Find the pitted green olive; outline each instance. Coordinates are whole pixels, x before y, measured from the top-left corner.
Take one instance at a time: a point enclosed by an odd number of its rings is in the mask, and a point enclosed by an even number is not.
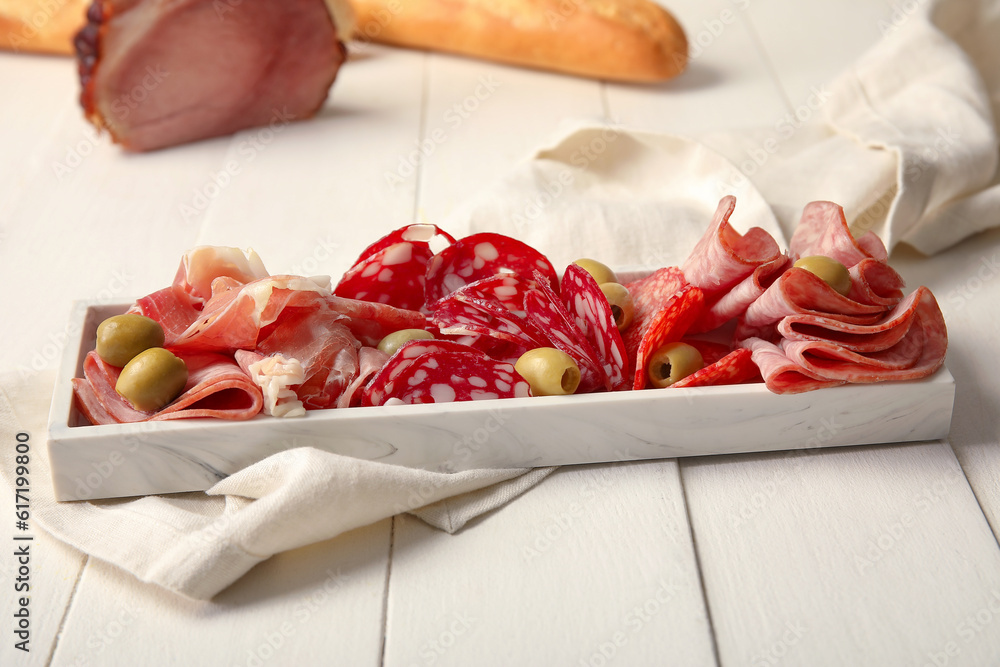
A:
[[[622,284],[611,282],[599,284],[599,287],[604,294],[608,301],[617,327],[620,331],[624,331],[632,322],[634,318],[634,302],[628,290]]]
[[[135,356],[146,349],[163,346],[165,339],[161,325],[153,319],[137,314],[124,314],[111,317],[105,320],[98,326],[96,351],[103,361],[114,366],[123,367]]]
[[[532,396],[566,395],[574,393],[579,386],[581,375],[578,366],[570,356],[556,348],[544,347],[530,350],[521,355],[515,364],[515,370],[530,384]]]
[[[122,370],[115,387],[117,392],[127,400],[137,411],[156,411],[173,401],[183,390],[188,378],[186,363],[169,351],[160,347],[154,347],[141,352],[128,362]]]
[[[647,364],[647,376],[651,384],[658,388],[666,387],[686,377],[703,368],[704,364],[702,356],[698,349],[686,343],[675,342],[664,345],[652,354]]]
[[[847,296],[850,292],[852,283],[848,270],[841,262],[826,256],[816,255],[801,258],[794,263],[794,267],[801,268],[819,277],[841,295]]]
[[[402,329],[386,335],[379,343],[377,347],[381,351],[390,356],[396,352],[402,345],[412,340],[434,339],[433,334],[423,329]]]
[[[614,272],[607,266],[602,263],[592,259],[583,258],[575,261],[574,263],[582,268],[590,274],[598,284],[607,283],[613,283],[617,282],[617,278]]]

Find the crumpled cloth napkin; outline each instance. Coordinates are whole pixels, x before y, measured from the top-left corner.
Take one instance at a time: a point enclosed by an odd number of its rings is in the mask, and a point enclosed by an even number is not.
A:
[[[955,0],[920,6],[900,21],[873,50],[816,96],[824,115],[775,137],[775,129],[720,132],[694,139],[637,132],[614,126],[575,127],[541,150],[495,186],[464,204],[443,226],[456,235],[488,230],[511,234],[543,250],[558,267],[582,256],[595,256],[616,267],[678,265],[703,232],[721,195],[736,194],[737,208],[732,221],[737,230],[760,225],[778,238],[789,235],[804,204],[819,198],[843,204],[855,231],[876,230],[890,247],[904,241],[925,252],[936,252],[1000,221],[996,115],[1000,101],[1000,5]],[[323,540],[406,510],[449,532],[516,497],[544,478],[552,470],[480,470],[447,475],[357,460],[310,449],[285,451],[222,480],[207,492],[90,502],[56,503],[45,483],[48,462],[42,445],[54,374],[34,378],[0,377],[0,434],[8,444],[19,430],[30,433],[33,444],[33,519],[53,536],[140,578],[193,598],[208,599],[274,553]],[[2,449],[0,471],[9,485],[13,469],[13,447]]]
[[[830,200],[842,204],[855,236],[872,229],[890,249],[902,241],[927,254],[937,253],[971,235],[1000,224],[1000,183],[997,120],[1000,116],[1000,3],[995,0],[943,0],[925,3],[897,3],[891,16],[878,26],[884,38],[830,84],[819,87],[791,113],[768,128],[745,132],[717,132],[700,138],[731,159],[764,194],[789,237],[805,204],[815,200]]]

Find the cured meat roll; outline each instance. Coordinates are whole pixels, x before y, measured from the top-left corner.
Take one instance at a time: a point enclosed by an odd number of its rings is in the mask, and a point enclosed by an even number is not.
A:
[[[81,87],[80,101],[88,120],[98,128],[108,130],[113,140],[131,151],[147,151],[231,133],[252,127],[269,126],[271,131],[290,122],[314,116],[323,103],[347,52],[325,0],[255,0],[249,3],[232,0],[183,0],[169,3],[156,0],[95,0],[88,13],[88,22],[75,37]]]

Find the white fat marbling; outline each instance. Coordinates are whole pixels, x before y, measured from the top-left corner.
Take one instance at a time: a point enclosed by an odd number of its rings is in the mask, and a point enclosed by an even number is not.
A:
[[[949,431],[955,383],[946,368],[925,381],[843,386],[796,395],[776,396],[760,385],[707,388],[652,390],[581,396],[509,399],[440,405],[404,405],[309,412],[303,419],[285,420],[261,416],[246,422],[203,420],[74,427],[70,378],[75,375],[97,322],[109,314],[92,308],[84,321],[82,346],[68,346],[50,415],[49,448],[57,499],[67,500],[204,490],[223,477],[279,451],[306,446],[354,457],[438,471],[454,471],[487,467],[527,467],[927,440],[945,437]]]

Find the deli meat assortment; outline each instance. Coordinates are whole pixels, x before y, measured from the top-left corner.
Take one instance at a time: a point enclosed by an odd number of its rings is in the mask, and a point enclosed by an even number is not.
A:
[[[149,344],[188,373],[178,394],[151,411],[135,408],[140,401],[121,386],[139,386],[146,406],[159,381],[154,360],[140,368],[146,349],[119,368],[102,355],[100,329],[97,349],[89,352],[73,388],[77,409],[92,425],[207,417],[242,421],[260,414],[291,418],[310,410],[530,397],[548,392],[573,393],[670,389],[761,382],[773,393],[798,393],[841,384],[920,379],[932,375],[943,363],[947,347],[946,324],[933,294],[922,286],[906,295],[902,278],[888,264],[884,245],[872,232],[853,239],[840,206],[826,201],[807,204],[786,253],[768,233],[755,226],[742,235],[730,225],[736,198],[723,197],[704,235],[680,267],[663,267],[622,286],[611,271],[590,259],[571,264],[560,275],[542,252],[515,239],[495,233],[480,233],[457,239],[432,224],[415,224],[398,229],[365,249],[336,285],[327,277],[270,275],[254,251],[202,246],[185,253],[172,285],[137,300],[126,315],[152,319],[162,330],[162,341]],[[540,380],[535,374],[556,373],[555,383]]]

